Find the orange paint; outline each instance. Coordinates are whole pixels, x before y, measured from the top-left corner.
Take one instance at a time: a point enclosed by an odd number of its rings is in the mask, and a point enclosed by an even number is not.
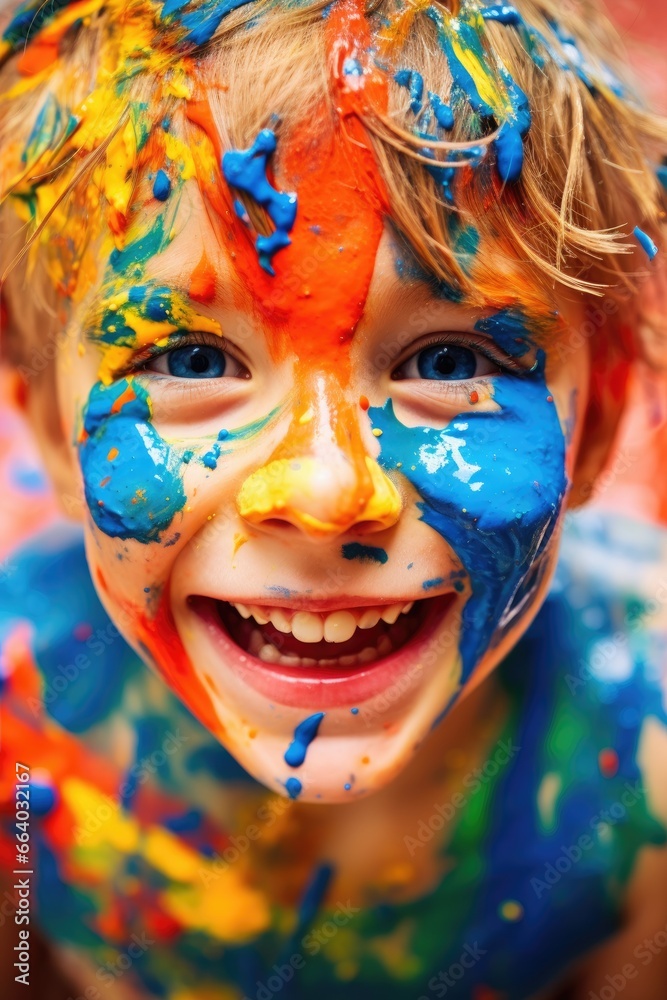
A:
[[[26,47],[17,61],[17,69],[20,75],[27,77],[36,76],[41,73],[57,60],[59,52],[59,43],[46,43],[40,40]]]
[[[125,404],[137,398],[132,385],[129,383],[125,390],[116,399],[113,403],[110,412],[112,415],[120,412]]]
[[[203,304],[209,304],[216,298],[216,273],[205,251],[204,251],[190,279],[189,295],[191,299]]]
[[[222,740],[224,731],[212,701],[204,686],[203,682],[195,670],[184,649],[171,612],[168,585],[163,592],[157,611],[153,617],[124,601],[119,602],[128,620],[136,620],[136,637],[146,648],[155,662],[158,672],[176,695],[186,704],[199,720],[217,739]]]
[[[349,347],[365,305],[387,208],[387,199],[365,131],[358,116],[370,106],[386,109],[386,83],[378,72],[369,67],[362,91],[346,92],[342,77],[335,97],[339,115],[333,118],[328,104],[318,108],[308,120],[287,133],[277,126],[278,149],[270,165],[269,177],[277,190],[297,192],[296,222],[290,234],[291,244],[273,257],[274,277],[261,268],[255,246],[256,233],[241,223],[232,208],[237,195],[221,177],[220,162],[224,151],[208,103],[200,99],[189,103],[186,116],[208,137],[208,155],[201,140],[195,157],[200,185],[224,225],[218,236],[239,279],[237,307],[246,310],[250,306],[273,335],[272,346],[276,359],[292,352],[299,358],[297,381],[306,381],[316,371],[334,372],[341,385],[349,379]],[[341,67],[346,57],[355,53],[372,68],[366,51],[370,44],[370,30],[361,6],[351,1],[335,7],[327,19],[327,43],[332,61]]]

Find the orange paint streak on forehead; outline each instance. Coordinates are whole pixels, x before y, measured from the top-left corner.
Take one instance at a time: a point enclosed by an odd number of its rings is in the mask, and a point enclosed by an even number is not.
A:
[[[223,152],[206,100],[191,103],[187,118],[201,127],[210,141],[214,157],[198,146],[198,176],[207,198],[223,221],[222,241],[231,265],[258,318],[271,337],[275,356],[296,353],[301,371],[333,371],[343,383],[349,378],[349,346],[364,310],[387,209],[387,198],[365,131],[358,116],[369,106],[385,110],[387,101],[385,80],[368,63],[369,25],[353,1],[334,8],[327,20],[327,46],[333,79],[335,115],[325,102],[287,135],[277,128],[278,146],[267,176],[277,190],[297,192],[297,211],[289,245],[273,257],[274,276],[262,269],[255,246],[256,232],[241,221],[232,208],[237,195],[222,178],[219,166]],[[363,76],[346,77],[342,67],[347,58],[356,58],[365,69]],[[247,299],[236,303],[239,308],[248,308]]]

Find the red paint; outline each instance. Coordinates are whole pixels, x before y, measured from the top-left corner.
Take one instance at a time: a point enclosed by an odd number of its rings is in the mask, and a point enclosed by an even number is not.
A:
[[[598,761],[600,770],[603,776],[609,778],[613,777],[617,774],[619,766],[619,758],[617,752],[612,748],[606,748],[601,750],[598,756]]]
[[[170,606],[169,589],[165,586],[156,614],[152,617],[126,602],[120,602],[126,620],[136,620],[136,637],[147,649],[154,660],[160,674],[168,685],[201,722],[217,739],[222,740],[224,731],[210,697],[189,659],[184,649],[174,621]]]

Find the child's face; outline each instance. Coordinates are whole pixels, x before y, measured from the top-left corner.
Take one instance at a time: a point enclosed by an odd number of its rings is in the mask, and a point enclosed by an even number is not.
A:
[[[403,767],[463,686],[479,682],[522,634],[544,595],[554,560],[589,375],[584,353],[559,349],[568,327],[556,303],[498,254],[495,299],[483,311],[451,300],[427,283],[393,238],[372,198],[357,197],[349,178],[321,163],[312,178],[292,179],[300,204],[290,246],[275,255],[273,278],[260,268],[240,223],[215,231],[196,181],[186,181],[177,210],[168,201],[156,216],[174,237],[154,254],[146,239],[112,258],[87,321],[82,320],[59,360],[59,384],[66,428],[76,447],[89,512],[84,524],[92,576],[113,619],[128,639],[249,771],[269,786],[308,800],[339,801],[379,788]],[[297,725],[320,712],[325,714],[300,766],[286,754]]]

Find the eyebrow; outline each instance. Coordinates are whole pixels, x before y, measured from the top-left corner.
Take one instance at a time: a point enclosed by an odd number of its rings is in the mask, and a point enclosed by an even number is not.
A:
[[[199,318],[205,315],[202,311],[202,305],[191,297],[188,290],[178,285],[149,279],[138,283],[124,283],[120,288],[115,285],[102,290],[102,294],[94,300],[81,318],[81,328],[89,339],[97,341],[104,339],[104,324],[110,318],[117,315],[121,326],[125,310],[135,310],[146,323],[171,325],[176,330],[184,328],[184,324],[179,322],[179,316],[176,307],[180,306],[186,312],[192,310],[193,316]],[[217,322],[211,319],[211,323]]]
[[[543,346],[546,340],[563,322],[554,304],[551,309],[545,302],[543,310],[536,309],[537,299],[529,305],[520,301],[502,304],[490,301],[472,303],[465,298],[455,299],[434,294],[434,283],[416,276],[408,280],[398,277],[389,288],[377,295],[377,311],[380,318],[390,318],[401,312],[413,309],[427,313],[432,310],[434,314],[434,323],[442,327],[446,326],[450,313],[452,320],[459,322],[464,314],[474,328],[497,342],[506,342],[509,336],[522,334],[539,346]]]

